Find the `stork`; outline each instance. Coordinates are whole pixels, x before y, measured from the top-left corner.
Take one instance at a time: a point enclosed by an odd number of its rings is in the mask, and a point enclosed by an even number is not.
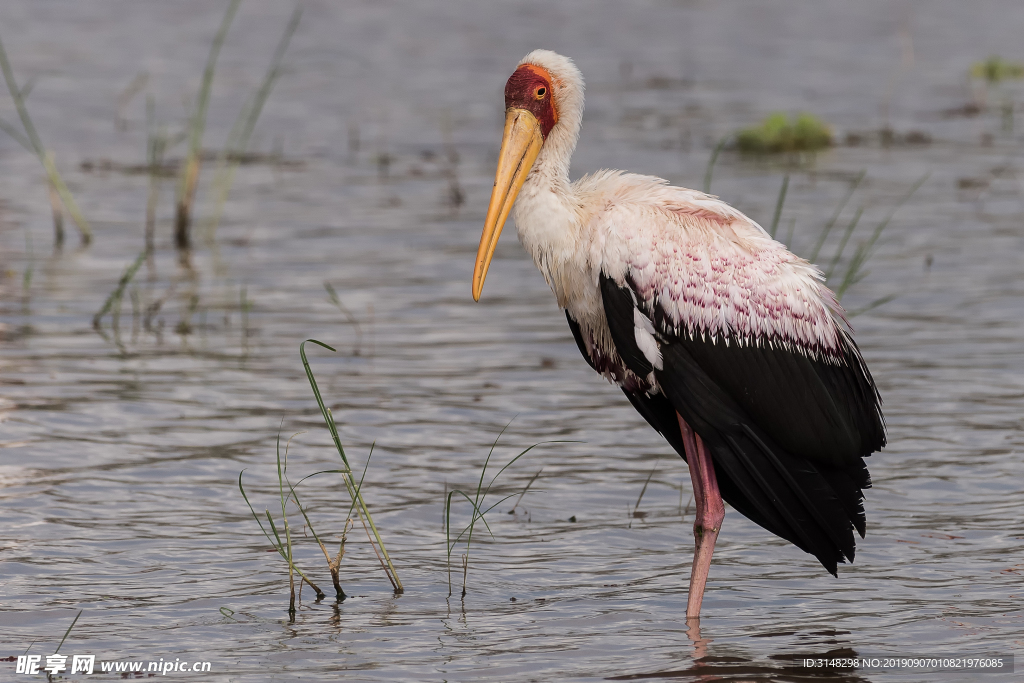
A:
[[[816,267],[791,253],[742,212],[703,192],[672,186],[660,178],[606,170],[569,182],[569,162],[578,140],[584,104],[584,78],[569,57],[537,49],[521,61],[505,86],[505,124],[498,165],[473,275],[473,298],[478,301],[503,225],[511,211],[521,242],[550,286],[587,364],[621,388],[634,407],[688,463],[695,502],[694,551],[686,613],[687,621],[698,618],[714,547],[725,513],[723,500],[753,522],[811,554],[835,577],[838,563],[854,560],[856,532],[865,537],[863,490],[871,485],[864,458],[886,445],[885,427],[877,388],[855,342],[843,310]]]

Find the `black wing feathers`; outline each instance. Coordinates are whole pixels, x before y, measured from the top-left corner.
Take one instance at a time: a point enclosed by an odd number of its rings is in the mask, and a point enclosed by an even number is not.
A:
[[[782,349],[718,344],[685,337],[660,337],[663,368],[654,372],[665,395],[628,395],[635,408],[683,455],[677,422],[672,428],[668,412],[678,412],[710,447],[723,499],[748,518],[813,555],[834,575],[837,563],[854,558],[853,526],[863,537],[865,524],[861,490],[871,484],[862,458],[885,444],[876,391],[855,347],[846,349],[848,365],[833,365]],[[601,286],[607,320],[617,350],[631,370],[644,377],[652,367],[635,342],[633,292],[602,275]],[[658,321],[659,310],[646,312]]]

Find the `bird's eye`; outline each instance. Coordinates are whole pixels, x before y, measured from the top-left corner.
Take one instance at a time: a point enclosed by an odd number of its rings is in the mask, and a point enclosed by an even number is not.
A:
[[[543,99],[547,92],[547,89],[544,87],[540,87],[535,91],[535,96],[537,100]]]

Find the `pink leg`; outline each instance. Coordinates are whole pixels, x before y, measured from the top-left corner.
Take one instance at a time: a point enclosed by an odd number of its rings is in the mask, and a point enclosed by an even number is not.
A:
[[[687,457],[696,508],[696,518],[694,524],[695,550],[691,573],[686,619],[699,618],[703,595],[715,544],[724,516],[724,505],[720,494],[710,453],[701,438],[690,427],[681,416],[677,414]]]

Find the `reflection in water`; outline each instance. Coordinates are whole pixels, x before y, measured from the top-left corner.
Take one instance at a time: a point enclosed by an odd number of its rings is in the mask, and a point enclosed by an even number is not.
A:
[[[701,660],[707,656],[707,646],[712,640],[701,638],[700,621],[699,617],[686,618],[687,629],[686,633],[688,637],[693,644],[693,659],[697,661]]]
[[[607,680],[644,680],[675,679],[689,681],[718,681],[739,683],[749,681],[791,681],[795,683],[810,680],[840,683],[863,683],[869,679],[855,670],[825,670],[808,668],[799,663],[805,658],[849,657],[852,651],[838,650],[824,653],[808,654],[786,654],[770,655],[769,660],[778,660],[778,664],[751,661],[744,658],[727,656],[709,657],[696,661],[688,668],[608,677]]]
[[[826,680],[838,683],[858,683],[867,680],[857,670],[807,665],[805,661],[857,657],[857,651],[847,647],[832,648],[825,652],[806,651],[798,654],[780,653],[761,655],[756,659],[723,653],[709,656],[708,647],[712,640],[701,637],[699,618],[687,619],[686,635],[693,645],[691,663],[688,667],[680,669],[676,668],[608,677],[606,680],[638,680],[677,679],[695,681],[742,681],[761,680],[784,681]]]

